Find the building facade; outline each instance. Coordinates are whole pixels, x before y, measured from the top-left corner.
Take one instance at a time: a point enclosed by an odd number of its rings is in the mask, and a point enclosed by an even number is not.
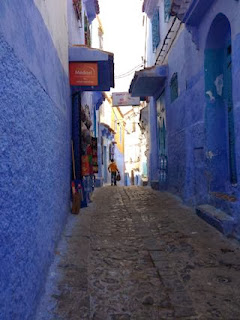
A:
[[[126,123],[125,130],[126,139],[125,140],[125,185],[142,185],[146,183],[147,179],[147,168],[146,149],[147,143],[143,118],[143,111],[142,106],[136,107],[136,106],[126,113],[124,117]]]
[[[0,319],[33,319],[34,312],[40,295],[42,291],[45,278],[54,250],[69,211],[70,195],[69,187],[71,170],[70,145],[71,137],[71,106],[68,70],[68,51],[67,8],[65,0],[58,1],[58,7],[54,6],[48,1],[13,1],[1,1],[0,8],[1,21],[0,26],[0,101],[1,109],[0,122],[1,140],[0,169],[1,173],[0,210],[1,214],[0,231],[0,258],[1,279],[0,294],[1,298],[0,311]]]
[[[98,0],[71,1],[59,0],[57,4],[50,0],[25,0],[21,1],[13,0],[0,2],[0,103],[1,107],[0,124],[1,145],[0,162],[1,181],[0,186],[0,210],[1,214],[0,229],[0,276],[1,280],[0,291],[1,300],[0,307],[0,318],[6,320],[34,319],[35,311],[44,287],[45,279],[58,241],[70,211],[72,170],[72,155],[71,140],[75,139],[75,159],[79,161],[77,169],[81,170],[80,127],[80,101],[89,112],[88,129],[93,132],[97,126],[94,122],[94,109],[99,107],[101,94],[95,92],[91,95],[85,90],[69,85],[69,61],[93,60],[99,67],[97,92],[108,89],[111,81],[108,68],[113,68],[113,56],[100,51],[87,48],[82,49],[79,56],[79,47],[72,49],[75,45],[91,44],[91,23],[99,11]],[[104,78],[102,72],[103,68],[107,72]]]
[[[75,43],[69,43],[69,60],[74,72],[70,73],[71,89],[73,104],[73,125],[72,136],[76,169],[76,176],[74,179],[76,186],[80,185],[83,196],[82,206],[87,206],[91,199],[91,194],[93,190],[95,181],[97,186],[101,186],[104,179],[102,175],[104,171],[102,167],[103,155],[99,146],[103,143],[102,129],[99,125],[100,121],[100,114],[99,109],[104,100],[103,91],[107,91],[114,85],[113,66],[113,54],[101,50],[102,46],[103,30],[101,22],[99,18],[93,23],[94,19],[99,12],[99,8],[98,1],[94,0],[84,1],[74,1],[74,6],[71,4],[74,8],[75,14],[71,13],[70,18],[76,23],[71,23],[72,27],[70,30],[70,39],[74,39]],[[96,155],[91,155],[91,140],[96,144]],[[79,10],[76,10],[76,5],[80,5]],[[91,48],[94,43],[98,48]],[[80,36],[76,36],[77,32]],[[81,9],[81,14],[78,13]]]
[[[240,140],[238,136],[239,126],[239,111],[240,99],[237,87],[240,68],[238,55],[240,32],[240,24],[237,15],[240,5],[238,1],[211,0],[173,1],[166,0],[152,1],[145,0],[142,8],[147,17],[147,45],[146,56],[147,66],[152,68],[143,70],[140,74],[134,74],[132,93],[151,96],[149,107],[150,135],[149,144],[149,173],[152,186],[158,189],[166,189],[182,197],[186,203],[196,206],[201,205],[207,205],[210,211],[217,208],[229,215],[227,219],[232,226],[228,232],[239,238],[239,190],[239,178],[240,172],[238,167],[240,152],[239,148]],[[145,92],[134,80],[142,79],[145,83],[153,81],[150,74],[158,78],[158,88],[153,85],[154,89],[150,92]]]
[[[114,129],[112,126],[111,118],[112,106],[111,96],[104,92],[104,101],[101,106],[99,110],[100,114],[99,129],[99,145],[98,149],[99,159],[99,172],[97,178],[99,181],[98,186],[102,186],[105,184],[111,184],[111,177],[108,171],[108,166],[110,162],[114,157],[114,150],[115,146],[114,141],[114,136],[115,134]]]

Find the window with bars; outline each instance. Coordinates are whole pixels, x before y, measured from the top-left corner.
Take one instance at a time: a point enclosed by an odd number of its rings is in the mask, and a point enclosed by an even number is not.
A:
[[[169,21],[171,9],[171,4],[172,0],[164,0],[164,21],[167,22]]]
[[[175,101],[178,97],[178,74],[176,73],[174,73],[171,79],[170,84],[170,90],[171,102]]]
[[[159,15],[159,8],[157,8],[153,16],[152,21],[152,41],[153,51],[157,51],[156,50],[160,42],[160,32]]]
[[[84,29],[85,41],[85,45],[88,45],[86,46],[91,47],[91,41],[90,26],[88,19],[86,15],[84,15]]]

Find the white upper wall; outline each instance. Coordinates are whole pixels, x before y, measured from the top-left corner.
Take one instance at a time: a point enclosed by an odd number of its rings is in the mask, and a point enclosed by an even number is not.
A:
[[[165,17],[164,0],[159,0],[157,4],[157,6],[159,10],[159,20],[160,42],[156,52],[153,52],[152,43],[152,23],[150,19],[146,16],[147,22],[147,41],[146,39],[147,47],[147,66],[151,66],[154,65],[157,57],[163,44],[165,38],[167,34],[173,23],[174,17],[170,16],[169,21],[165,21]]]
[[[53,41],[55,47],[58,53],[60,61],[61,61],[65,71],[68,75],[68,35],[67,12],[67,5],[66,0],[34,0],[35,4],[38,8],[48,29]]]
[[[104,123],[110,126],[111,128],[112,116],[111,118],[112,112],[112,106],[108,101],[106,98],[105,100],[101,106],[100,109],[100,122],[103,123]]]
[[[84,29],[84,11],[85,13],[84,6],[83,5],[82,15],[82,19],[80,22],[77,18],[73,4],[73,1],[71,0],[67,0],[68,21],[69,27],[69,45],[83,45],[85,44]]]

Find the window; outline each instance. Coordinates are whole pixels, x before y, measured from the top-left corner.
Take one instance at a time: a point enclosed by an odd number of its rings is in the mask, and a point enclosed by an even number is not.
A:
[[[152,39],[153,51],[157,51],[156,50],[160,42],[160,33],[159,16],[159,10],[158,7],[154,14],[152,20]]]
[[[177,73],[174,73],[171,79],[170,85],[170,89],[171,101],[172,102],[178,98],[178,77]]]
[[[171,9],[171,0],[164,0],[164,21],[167,22],[169,21]]]
[[[91,41],[90,26],[88,19],[86,15],[84,15],[84,29],[85,41],[85,45],[89,47],[91,47]]]

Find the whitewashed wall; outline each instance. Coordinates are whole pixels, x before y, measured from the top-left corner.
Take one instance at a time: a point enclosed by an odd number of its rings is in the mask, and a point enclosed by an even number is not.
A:
[[[68,72],[68,34],[67,11],[67,4],[66,0],[33,0],[38,8],[47,27],[52,38],[53,42],[63,66],[67,74]]]

